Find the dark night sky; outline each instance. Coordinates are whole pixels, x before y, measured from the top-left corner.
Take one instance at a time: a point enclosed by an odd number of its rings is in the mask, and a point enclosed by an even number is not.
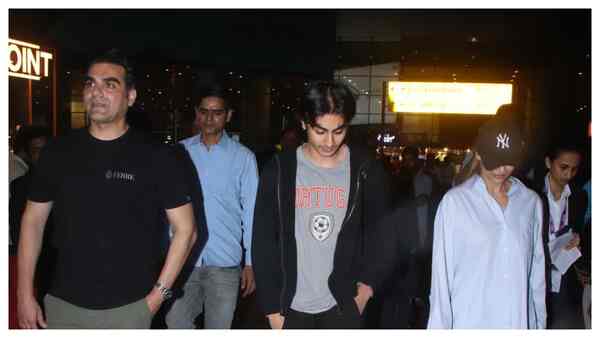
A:
[[[179,9],[149,10],[139,9],[51,10],[9,10],[9,29],[13,37],[45,42],[58,47],[64,60],[80,60],[112,47],[117,47],[148,61],[175,62],[192,62],[196,64],[212,66],[247,65],[253,68],[268,68],[281,71],[330,72],[336,60],[336,13],[369,16],[375,26],[380,25],[381,18],[387,16],[386,28],[401,37],[407,48],[431,49],[443,55],[452,48],[448,41],[456,42],[456,36],[467,36],[475,34],[482,40],[478,46],[499,59],[520,62],[539,62],[561,53],[561,58],[572,58],[573,52],[591,48],[591,10],[502,9],[498,10],[418,10],[396,9],[358,10],[237,10]],[[349,23],[349,30],[368,31],[372,23],[364,20]]]
[[[544,93],[548,93],[547,113],[553,116],[551,123],[558,133],[564,133],[565,125],[577,135],[589,117],[572,118],[568,112],[574,111],[573,98],[591,92],[591,76],[585,78],[589,85],[575,87],[569,82],[577,72],[591,70],[591,9],[487,9],[433,10],[429,9],[323,10],[233,10],[181,9],[149,10],[140,9],[52,10],[12,10],[8,11],[10,37],[38,43],[45,47],[57,47],[61,62],[69,67],[83,67],[85,62],[98,53],[116,46],[133,56],[137,63],[188,63],[199,66],[253,70],[271,73],[301,73],[310,77],[330,78],[335,67],[340,65],[339,54],[344,54],[343,66],[364,66],[371,46],[351,43],[347,46],[337,40],[344,35],[351,40],[354,34],[372,33],[395,38],[403,53],[419,49],[419,62],[430,65],[433,56],[463,64],[473,54],[480,55],[480,65],[491,67],[505,65],[541,66],[546,72]],[[376,63],[399,62],[400,56],[381,48],[383,55]],[[466,39],[475,34],[481,42],[469,44]]]
[[[272,11],[200,10],[11,10],[9,22],[11,34],[35,41],[47,38],[49,44],[57,46],[65,58],[75,60],[88,59],[90,55],[115,46],[146,61],[175,62],[192,62],[198,65],[206,64],[210,66],[249,65],[254,68],[273,68],[284,71],[294,71],[321,72],[325,69],[332,69],[335,59],[335,13],[331,11]]]

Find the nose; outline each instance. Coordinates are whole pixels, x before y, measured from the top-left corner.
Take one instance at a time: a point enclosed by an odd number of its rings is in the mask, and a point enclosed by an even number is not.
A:
[[[575,175],[576,171],[572,169],[568,169],[563,172],[563,178],[567,180],[571,180]]]
[[[326,140],[326,144],[328,147],[332,147],[334,144],[334,138],[332,133],[329,133]]]
[[[206,117],[207,121],[212,122],[215,118],[215,113],[211,112],[213,111],[209,111],[206,113]]]
[[[101,87],[94,85],[96,86],[92,86],[91,93],[92,96],[95,97],[102,97],[103,95],[103,91]]]

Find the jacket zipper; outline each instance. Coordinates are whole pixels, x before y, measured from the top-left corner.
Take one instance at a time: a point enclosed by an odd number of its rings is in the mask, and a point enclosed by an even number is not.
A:
[[[353,213],[357,203],[357,199],[359,195],[360,189],[360,185],[361,177],[365,177],[366,179],[366,172],[363,171],[366,169],[364,169],[367,163],[363,163],[359,169],[356,182],[356,189],[354,197],[353,196],[352,206],[348,215],[342,224],[341,229],[341,231],[344,231],[344,225],[348,222],[351,217]],[[337,310],[338,314],[342,315],[342,310],[339,306],[339,304],[338,303]]]
[[[342,232],[344,228],[343,225],[346,224],[351,217],[353,213],[357,203],[357,199],[359,195],[360,185],[360,180],[363,175],[367,175],[363,172],[366,165],[366,163],[364,163],[359,169],[359,173],[357,177],[356,186],[356,190],[355,195],[353,199],[353,203],[347,218],[346,218],[342,224]]]

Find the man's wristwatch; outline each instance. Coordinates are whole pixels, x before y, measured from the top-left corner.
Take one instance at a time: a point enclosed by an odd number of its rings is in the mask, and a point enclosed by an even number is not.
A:
[[[173,293],[174,292],[170,289],[166,287],[159,282],[158,282],[154,285],[155,289],[156,287],[160,293],[163,300],[166,300],[172,297]]]

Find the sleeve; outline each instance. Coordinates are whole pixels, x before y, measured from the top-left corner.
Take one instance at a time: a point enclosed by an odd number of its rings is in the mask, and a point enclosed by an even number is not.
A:
[[[174,148],[175,153],[185,172],[185,179],[190,190],[197,230],[197,239],[190,257],[198,257],[208,240],[208,232],[201,181],[200,180],[195,166],[188,152],[182,144],[178,144]]]
[[[9,185],[10,194],[9,197],[9,241],[10,245],[17,246],[20,232],[20,227],[22,215],[26,204],[26,188],[24,183],[26,179],[27,175],[25,176],[21,176],[13,180]]]
[[[41,153],[32,176],[31,186],[27,195],[27,199],[32,201],[41,203],[53,201],[55,198],[58,178],[56,174],[57,172],[55,165],[58,165],[61,161],[56,158],[54,148],[55,148],[54,144],[49,144],[42,149]]]
[[[154,174],[158,187],[158,195],[164,209],[171,209],[179,207],[192,201],[191,194],[191,188],[186,181],[186,165],[181,157],[177,153],[176,147],[160,146],[156,153],[154,160]]]
[[[453,329],[453,316],[451,304],[452,276],[453,267],[454,265],[451,232],[447,229],[450,219],[449,210],[452,209],[448,205],[449,201],[448,194],[441,201],[435,217],[433,239],[432,264],[430,299],[430,311],[427,329]]]
[[[256,159],[254,153],[248,152],[244,162],[240,180],[241,201],[242,211],[243,244],[245,249],[245,265],[252,265],[251,253],[252,245],[252,238],[253,220],[258,184],[258,172]]]
[[[259,182],[253,221],[252,244],[253,249],[251,253],[256,284],[257,300],[261,308],[266,315],[281,312],[280,295],[282,288],[283,278],[280,266],[282,258],[280,246],[281,236],[279,229],[280,220],[277,196],[277,168],[273,160],[264,167]]]
[[[534,231],[532,261],[530,270],[529,283],[530,287],[529,294],[529,328],[542,329],[546,328],[546,280],[545,261],[542,228],[543,217],[542,204],[540,197],[536,196]]]

